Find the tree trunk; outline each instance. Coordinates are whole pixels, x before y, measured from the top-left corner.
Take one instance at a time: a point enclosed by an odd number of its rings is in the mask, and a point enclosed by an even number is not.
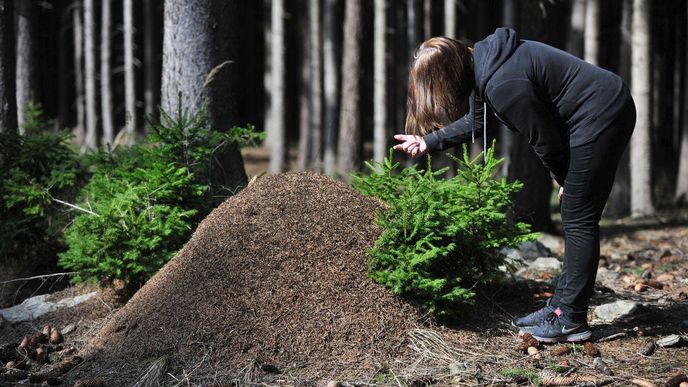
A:
[[[444,35],[452,38],[456,38],[457,28],[457,19],[456,0],[444,0]]]
[[[17,117],[19,130],[23,133],[23,128],[25,121],[25,117],[29,104],[32,100],[36,102],[39,101],[37,84],[38,78],[36,70],[37,64],[37,52],[35,44],[36,38],[36,23],[37,5],[36,0],[21,0],[15,2],[16,22],[16,89]]]
[[[271,119],[273,127],[269,133],[272,137],[269,142],[271,149],[270,163],[269,168],[271,173],[281,173],[285,168],[286,153],[285,128],[285,65],[284,46],[285,42],[284,35],[284,0],[273,0],[271,8],[271,26],[272,30],[271,39],[271,75],[272,79],[271,100],[271,108],[273,115]]]
[[[76,119],[76,126],[75,133],[77,143],[81,145],[81,149],[84,150],[85,140],[85,115],[84,82],[83,62],[84,45],[82,11],[80,1],[77,0],[73,9],[73,22],[74,44],[74,67],[75,89]]]
[[[618,167],[613,187],[604,212],[603,216],[619,217],[626,216],[630,213],[630,190],[629,149],[627,148],[624,152]],[[631,28],[633,5],[633,0],[623,0],[622,18],[620,31],[621,41],[619,67],[619,73],[626,83],[630,85],[631,57]]]
[[[567,40],[567,44],[566,48],[568,52],[580,58],[584,58],[585,54],[586,20],[587,13],[586,12],[586,0],[573,0],[571,7],[570,28]]]
[[[308,0],[308,4],[301,4],[300,13],[302,13],[307,21],[298,23],[300,36],[300,47],[301,51],[298,55],[300,59],[300,81],[298,93],[299,103],[299,141],[297,159],[297,169],[304,170],[308,169],[308,160],[310,157],[310,142],[311,140],[309,123],[310,119],[309,115],[310,109],[309,96],[310,84],[310,58],[312,54],[309,30],[310,30],[310,20],[311,16],[309,10],[310,0]]]
[[[386,128],[388,124],[387,113],[387,77],[386,60],[387,56],[386,33],[387,25],[386,20],[387,4],[386,0],[375,0],[374,31],[374,139],[374,160],[382,162],[387,152],[387,133]],[[406,0],[411,2],[414,0]]]
[[[631,140],[630,166],[631,174],[631,214],[634,218],[654,214],[654,208],[652,203],[651,180],[651,172],[650,107],[650,55],[649,0],[634,0],[632,24],[632,79],[631,88],[637,111],[637,118],[635,130]]]
[[[322,51],[320,17],[320,0],[309,0],[307,12],[308,18],[308,24],[304,31],[308,38],[304,40],[306,52],[302,55],[303,67],[303,98],[301,110],[301,131],[299,141],[299,169],[305,169],[316,170],[320,169],[321,159],[320,160],[322,136],[322,74],[321,57]]]
[[[423,0],[423,40],[429,39],[432,35],[432,0]]]
[[[13,0],[0,0],[0,131],[17,129],[17,113],[16,98],[15,81],[14,40],[14,15],[12,7]]]
[[[325,0],[325,6],[323,10],[323,48],[324,104],[324,170],[325,174],[332,176],[335,172],[337,141],[338,124],[339,120],[339,76],[337,62],[336,47],[339,35],[336,20],[336,10],[338,7],[338,0]]]
[[[73,70],[70,58],[70,36],[67,27],[58,28],[58,60],[57,83],[58,87],[57,96],[58,113],[56,123],[56,128],[67,128],[71,123],[71,105],[75,102],[76,98],[72,99],[70,96],[70,89],[75,81],[70,82],[71,75]],[[58,25],[67,26],[71,25],[72,20],[71,9],[67,0],[62,0],[59,4],[60,11]]]
[[[212,130],[226,130],[237,124],[238,110],[237,105],[244,91],[238,86],[239,82],[238,65],[227,60],[241,61],[238,49],[238,15],[236,11],[237,1],[217,0],[166,0],[164,14],[163,60],[161,104],[168,114],[175,116],[179,106],[178,92],[181,96],[182,108],[191,113],[196,113],[207,98],[208,104],[208,116]],[[247,183],[242,157],[238,149],[231,148],[217,158],[218,166],[213,176],[216,181],[231,189]],[[212,79],[207,78],[212,71]]]
[[[500,133],[498,147],[499,153],[501,157],[505,158],[505,159],[501,167],[501,171],[504,176],[508,176],[509,171],[510,159],[509,157],[514,139],[514,133],[504,125],[500,123],[499,126]],[[507,27],[516,28],[517,24],[517,7],[516,0],[504,0],[503,7],[503,15],[502,19],[503,25]]]
[[[103,127],[103,145],[112,145],[114,140],[114,134],[112,112],[113,111],[110,79],[111,75],[110,62],[110,43],[111,13],[111,0],[102,0],[101,5],[101,40],[100,55],[101,65],[100,72],[102,127]]]
[[[597,66],[599,62],[598,50],[599,44],[599,22],[600,5],[599,0],[587,0],[585,8],[585,26],[584,35],[585,39],[584,48],[584,60]]]
[[[134,34],[133,17],[132,0],[123,0],[123,26],[124,48],[125,101],[125,107],[126,127],[128,144],[133,144],[135,132],[137,125],[136,102],[136,98],[134,78],[135,77],[134,60]]]
[[[85,149],[97,149],[97,130],[96,93],[95,45],[94,16],[94,4],[93,0],[84,0],[83,14],[84,20],[84,58],[85,80],[86,125],[86,134],[84,144]]]
[[[511,148],[508,175],[508,181],[518,180],[524,183],[523,188],[514,197],[514,207],[517,217],[525,222],[530,223],[535,231],[553,231],[554,229],[551,219],[550,208],[550,200],[553,188],[551,177],[539,158],[531,148],[526,135],[515,136]],[[519,19],[521,20],[520,27],[521,38],[538,40],[542,41],[548,38],[545,34],[547,24],[553,24],[552,20],[546,20],[538,5],[536,0],[520,2]]]
[[[349,173],[355,170],[358,164],[361,145],[360,134],[360,110],[359,106],[360,96],[361,68],[361,36],[362,32],[361,11],[361,0],[347,0],[345,10],[342,74],[342,86],[341,109],[339,126],[340,130],[339,135],[337,160],[339,172],[345,180],[349,180]]]
[[[675,197],[676,201],[685,203],[688,202],[688,50],[686,50],[684,65],[683,69],[685,78],[684,79],[684,102],[682,112],[682,131],[680,145],[679,163]],[[688,37],[688,25],[684,24],[683,28],[686,28],[686,32],[685,36]],[[688,16],[688,6],[687,8],[687,18]]]
[[[152,118],[157,117],[157,107],[160,97],[160,69],[158,59],[158,53],[161,48],[156,33],[159,21],[157,14],[158,9],[154,0],[144,0],[144,17],[146,21],[144,25],[144,89],[145,116]]]
[[[266,138],[263,143],[263,146],[269,149],[271,148],[271,142],[274,136],[272,133],[274,126],[272,122],[273,116],[272,97],[272,65],[271,52],[272,37],[271,16],[271,12],[264,12],[263,23],[264,26],[263,31],[264,45],[265,49],[263,82],[265,99],[263,117],[263,129],[266,134]],[[271,0],[263,0],[263,5],[265,10],[271,10]]]

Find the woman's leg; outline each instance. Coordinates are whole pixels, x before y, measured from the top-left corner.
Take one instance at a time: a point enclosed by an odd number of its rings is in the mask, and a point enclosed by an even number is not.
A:
[[[592,295],[599,261],[599,221],[612,187],[617,167],[623,153],[630,139],[635,123],[635,109],[631,98],[615,123],[604,131],[596,141],[570,149],[570,163],[565,183],[561,211],[562,220],[565,236],[564,265],[552,303],[560,308],[566,320],[576,323],[586,323],[589,300]]]

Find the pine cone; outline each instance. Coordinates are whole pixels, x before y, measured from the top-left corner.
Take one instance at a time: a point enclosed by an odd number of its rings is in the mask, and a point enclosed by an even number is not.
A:
[[[551,352],[552,356],[563,356],[569,353],[570,351],[570,347],[564,345],[553,349]]]
[[[587,356],[592,357],[597,357],[600,355],[599,350],[595,347],[593,343],[589,342],[585,342],[584,345],[584,351]]]

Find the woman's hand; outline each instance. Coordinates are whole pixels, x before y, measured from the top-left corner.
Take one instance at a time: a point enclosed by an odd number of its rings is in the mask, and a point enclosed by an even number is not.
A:
[[[561,206],[563,196],[564,192],[564,186],[560,187],[558,194],[559,205]]]
[[[408,155],[413,158],[426,154],[428,150],[425,142],[421,136],[409,135],[398,134],[394,135],[394,139],[401,142],[393,147],[394,150],[402,150]]]

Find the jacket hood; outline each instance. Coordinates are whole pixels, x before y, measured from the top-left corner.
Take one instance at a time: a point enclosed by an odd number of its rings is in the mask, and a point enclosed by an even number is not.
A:
[[[484,91],[487,83],[492,76],[496,71],[513,53],[519,45],[519,41],[517,33],[513,29],[507,28],[498,28],[494,33],[488,36],[474,45],[474,71],[477,89],[481,97],[484,96]]]

